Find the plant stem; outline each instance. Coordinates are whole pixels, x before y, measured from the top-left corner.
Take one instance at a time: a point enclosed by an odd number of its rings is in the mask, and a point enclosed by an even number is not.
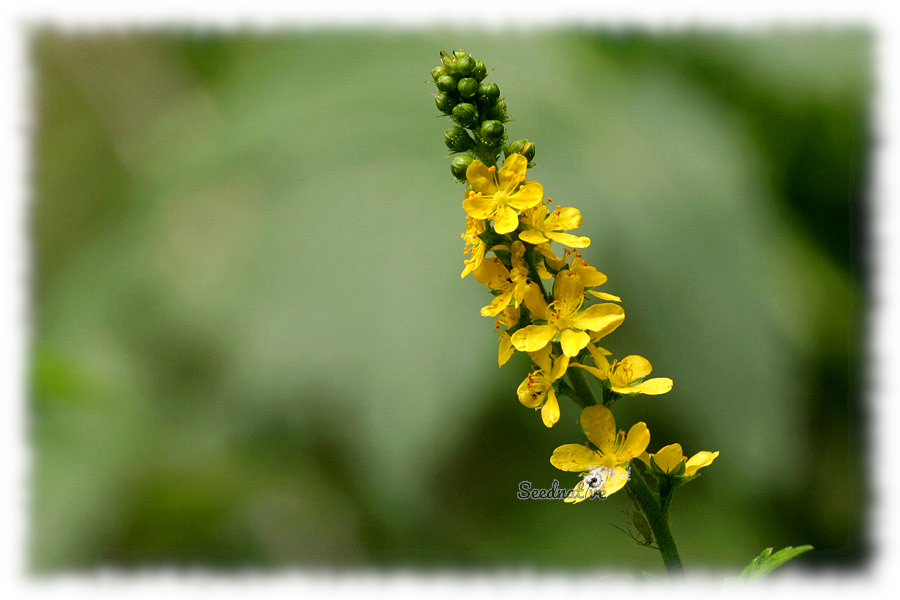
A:
[[[573,399],[583,408],[593,405],[598,404],[597,400],[593,393],[583,372],[577,368],[570,368],[566,373],[570,381],[575,392],[578,397]]]
[[[684,573],[683,566],[668,524],[668,509],[667,502],[665,509],[661,507],[659,502],[648,487],[644,478],[639,469],[632,465],[631,472],[632,476],[626,488],[634,501],[642,511],[650,526],[655,540],[670,578],[682,577]]]

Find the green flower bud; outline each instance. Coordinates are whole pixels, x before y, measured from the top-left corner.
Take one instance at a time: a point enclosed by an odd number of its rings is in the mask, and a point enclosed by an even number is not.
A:
[[[483,106],[490,106],[496,103],[500,95],[500,91],[498,85],[492,82],[483,82],[479,85],[478,92],[479,100]]]
[[[460,181],[465,182],[466,180],[466,172],[469,166],[473,161],[473,156],[466,154],[464,155],[460,155],[453,158],[450,165],[451,174]]]
[[[454,50],[454,54],[455,58],[459,59],[464,57],[468,57],[470,55],[464,49],[460,49],[455,51]]]
[[[535,145],[527,140],[523,139],[514,142],[509,145],[506,151],[506,155],[517,154],[515,153],[522,154],[526,159],[530,161],[534,158],[535,152]]]
[[[435,102],[438,110],[445,114],[450,115],[457,103],[456,98],[452,95],[446,93],[442,93],[435,96]]]
[[[480,135],[486,144],[493,145],[502,140],[505,129],[502,122],[495,120],[487,120],[482,123],[480,130]]]
[[[475,146],[475,142],[463,128],[458,126],[454,126],[444,131],[444,142],[449,149],[454,152],[461,152],[469,150]]]
[[[466,55],[465,56],[456,58],[456,72],[463,76],[467,76],[472,73],[475,65],[475,62],[470,56]]]
[[[487,76],[487,69],[485,65],[482,60],[479,59],[475,61],[475,65],[472,72],[470,76],[480,82]]]
[[[471,128],[477,124],[478,120],[478,112],[475,106],[469,103],[459,103],[452,110],[451,118],[457,123],[467,128]]]
[[[445,66],[439,66],[432,69],[431,72],[434,80],[437,81],[440,77],[448,74]]]
[[[437,89],[443,92],[455,92],[457,88],[457,82],[452,76],[448,75],[443,75],[436,80]]]
[[[453,56],[441,50],[440,54],[441,60],[443,64],[447,69],[451,69],[455,64],[455,60]]]
[[[502,99],[498,99],[495,105],[487,109],[484,114],[484,118],[505,122],[509,120],[509,116],[507,112],[505,103]]]
[[[474,97],[479,88],[478,82],[472,78],[464,78],[459,81],[457,88],[461,97],[468,99]]]

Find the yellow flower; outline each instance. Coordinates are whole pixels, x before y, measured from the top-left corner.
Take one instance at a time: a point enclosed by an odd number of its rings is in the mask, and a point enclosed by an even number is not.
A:
[[[499,292],[491,303],[481,309],[481,316],[495,316],[512,303],[517,308],[524,297],[528,283],[526,270],[523,260],[525,250],[523,242],[515,241],[512,245],[511,254],[512,270],[508,270],[499,258],[494,257],[491,261],[483,261],[478,268],[473,270],[473,276],[481,283],[487,286],[493,291]]]
[[[623,431],[617,431],[614,417],[609,409],[601,405],[594,405],[583,409],[580,419],[582,429],[590,442],[595,446],[596,450],[581,444],[566,444],[555,449],[550,460],[553,466],[563,471],[588,473],[597,466],[612,470],[598,489],[593,489],[591,483],[583,481],[575,488],[567,501],[578,502],[585,499],[597,491],[602,491],[607,496],[621,489],[628,480],[626,466],[630,461],[644,453],[650,441],[650,434],[645,422],[639,422],[632,426],[627,434]]]
[[[542,407],[541,412],[542,421],[546,427],[550,428],[558,422],[560,415],[559,406],[553,383],[565,374],[569,363],[569,357],[563,355],[554,359],[550,357],[552,347],[548,345],[536,352],[529,354],[539,369],[529,374],[517,389],[517,395],[521,403],[527,407],[532,408]]]
[[[462,206],[470,216],[476,219],[493,219],[495,231],[499,234],[507,234],[518,228],[518,210],[525,210],[540,204],[543,198],[543,189],[540,183],[525,180],[528,160],[519,153],[508,156],[499,170],[492,166],[488,168],[479,160],[473,161],[466,170],[466,178],[475,191],[468,191]]]
[[[619,361],[614,360],[611,365],[606,358],[609,352],[590,343],[588,349],[595,363],[595,367],[573,363],[573,365],[587,370],[600,380],[609,380],[611,390],[624,395],[642,394],[651,395],[658,395],[666,393],[672,389],[673,381],[669,378],[654,378],[647,380],[643,379],[653,370],[649,360],[637,355],[630,355]]]
[[[471,254],[471,258],[464,260],[465,267],[461,274],[461,278],[463,278],[475,269],[480,266],[484,258],[487,249],[485,243],[480,239],[479,234],[483,233],[486,229],[484,220],[473,218],[467,215],[466,220],[466,232],[460,235],[465,242],[463,255]]]
[[[588,264],[582,257],[581,253],[574,250],[570,250],[566,249],[565,256],[565,260],[568,261],[568,269],[577,273],[581,276],[585,288],[590,288],[601,285],[607,281],[607,276]],[[587,292],[601,299],[610,300],[617,302],[622,302],[620,297],[610,294],[596,291],[588,289]]]
[[[549,211],[547,206],[542,203],[525,211],[522,214],[523,231],[518,234],[520,239],[531,244],[537,245],[553,241],[575,248],[586,248],[591,244],[590,238],[564,233],[564,231],[580,227],[582,223],[582,216],[579,210],[575,208],[557,206],[553,212]],[[548,198],[548,204],[553,200]]]
[[[554,284],[554,301],[548,306],[535,284],[529,284],[526,290],[524,300],[535,321],[544,321],[546,324],[533,324],[516,331],[512,336],[512,343],[519,351],[534,352],[541,349],[552,341],[559,341],[565,356],[574,357],[591,342],[591,331],[601,337],[611,332],[624,321],[624,309],[616,304],[608,303],[594,305],[582,310],[585,294],[581,277],[576,271],[564,270],[557,274]]]
[[[719,451],[712,452],[702,451],[689,458],[683,455],[683,451],[681,445],[676,443],[664,447],[654,454],[642,453],[638,458],[651,467],[651,458],[655,464],[662,472],[679,477],[689,477],[695,475],[699,469],[710,465],[719,456]]]

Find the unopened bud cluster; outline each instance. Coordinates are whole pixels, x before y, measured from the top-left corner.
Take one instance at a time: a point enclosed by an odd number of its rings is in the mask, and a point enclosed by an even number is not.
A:
[[[534,145],[526,140],[517,140],[506,146],[507,137],[506,124],[510,119],[505,102],[496,83],[484,81],[489,73],[483,62],[461,49],[451,53],[440,51],[441,64],[431,70],[433,82],[437,89],[435,103],[439,111],[456,123],[444,132],[444,143],[454,156],[451,161],[450,170],[456,180],[466,183],[466,170],[475,159],[489,166],[497,165],[500,155],[522,154],[531,162],[535,153]]]

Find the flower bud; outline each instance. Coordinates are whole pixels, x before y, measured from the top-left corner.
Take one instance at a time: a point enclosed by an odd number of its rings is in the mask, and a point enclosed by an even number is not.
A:
[[[445,114],[450,114],[457,103],[457,101],[452,94],[442,93],[435,96],[435,102],[438,110]]]
[[[479,85],[478,92],[479,100],[483,106],[492,106],[499,99],[500,93],[498,85],[493,82],[483,82]]]
[[[475,106],[469,103],[461,103],[453,107],[451,117],[455,122],[467,128],[471,128],[477,124],[478,120],[478,112]]]
[[[472,98],[477,92],[479,88],[478,82],[472,78],[462,78],[458,84],[457,89],[461,97],[467,99]]]
[[[485,111],[484,116],[485,119],[490,119],[505,122],[509,120],[509,116],[507,112],[505,103],[503,99],[498,99],[496,103]]]
[[[469,166],[473,161],[473,157],[467,154],[463,155],[460,155],[453,158],[450,165],[451,174],[459,180],[465,182],[466,180],[466,172]]]
[[[480,135],[486,144],[493,145],[502,140],[505,129],[502,122],[495,120],[487,120],[482,123],[480,130]]]
[[[506,153],[507,156],[513,154],[521,154],[529,161],[533,160],[535,153],[535,145],[526,139],[523,139],[512,142],[508,147]]]
[[[454,126],[444,131],[444,142],[449,149],[454,152],[461,152],[469,150],[475,146],[475,142],[463,128],[458,126]]]
[[[455,72],[462,76],[467,76],[472,73],[476,62],[468,54],[456,58]]]
[[[479,59],[475,61],[475,65],[472,72],[470,76],[477,81],[481,82],[487,75],[487,69],[485,65],[482,60]]]
[[[442,66],[439,66],[432,69],[431,72],[434,80],[437,81],[440,77],[448,74],[446,67]]]
[[[455,51],[454,52],[454,57],[458,59],[469,56],[468,52],[467,52],[463,49],[459,49]]]
[[[457,88],[457,82],[452,76],[448,75],[441,75],[436,81],[436,85],[438,89],[442,92],[455,92]]]
[[[455,60],[453,56],[441,50],[440,54],[441,60],[443,64],[447,69],[451,69],[455,64]]]

